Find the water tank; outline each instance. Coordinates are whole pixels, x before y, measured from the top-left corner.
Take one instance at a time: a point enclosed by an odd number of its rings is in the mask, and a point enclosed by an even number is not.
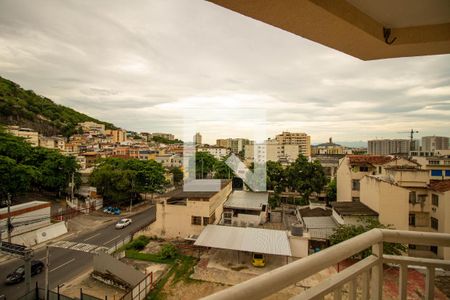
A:
[[[294,236],[302,236],[303,234],[303,224],[299,222],[295,223],[294,222],[291,226],[291,234]]]

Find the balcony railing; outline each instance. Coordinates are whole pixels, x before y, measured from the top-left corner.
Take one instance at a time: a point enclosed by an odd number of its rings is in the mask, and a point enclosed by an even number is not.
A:
[[[334,295],[334,299],[341,299],[344,285],[348,285],[348,299],[357,299],[357,288],[360,292],[358,298],[365,299],[382,299],[383,293],[383,263],[399,265],[399,299],[407,299],[407,275],[408,265],[421,266],[426,267],[425,299],[434,299],[434,281],[436,268],[450,268],[450,260],[445,260],[418,258],[406,256],[383,255],[383,242],[422,245],[432,245],[450,247],[450,234],[374,229],[307,257],[301,259],[204,298],[208,300],[238,300],[259,299],[269,296],[314,274],[324,269],[332,266],[368,248],[372,247],[372,255],[371,255],[340,272],[329,277],[315,286],[292,298],[297,300],[304,299],[321,299],[330,294]]]

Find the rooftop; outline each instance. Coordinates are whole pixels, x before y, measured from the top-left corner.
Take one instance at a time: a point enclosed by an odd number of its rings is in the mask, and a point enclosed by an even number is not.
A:
[[[353,201],[351,202],[337,202],[333,204],[332,203],[333,208],[339,215],[344,216],[378,216],[379,214],[362,203],[358,201]]]
[[[291,249],[286,231],[265,229],[248,227],[238,227],[215,225],[207,225],[195,242],[194,245],[199,246],[210,247],[222,249],[228,249],[233,250],[287,256],[291,256]]]
[[[208,199],[212,197],[219,191],[200,191],[186,191],[181,187],[165,194],[161,197],[164,197],[169,198],[168,202],[174,201],[178,201],[184,199],[184,200],[195,199],[210,200]],[[220,189],[224,189],[227,185],[231,183],[231,180],[220,180]],[[202,180],[198,180],[196,181],[200,181]]]
[[[324,216],[322,217],[304,217],[302,218],[306,228],[310,234],[312,239],[327,239],[333,234],[335,229],[338,225],[337,224],[332,217],[328,216]]]
[[[256,192],[238,191],[234,191],[229,197],[227,201],[223,204],[225,208],[231,208],[251,210],[261,210],[262,206],[268,204],[268,193],[264,192]]]
[[[430,189],[440,192],[445,192],[450,191],[450,179],[447,179],[443,180],[432,180],[429,185]]]
[[[349,161],[351,165],[365,164],[382,165],[392,161],[396,160],[396,157],[392,156],[374,155],[348,155]]]

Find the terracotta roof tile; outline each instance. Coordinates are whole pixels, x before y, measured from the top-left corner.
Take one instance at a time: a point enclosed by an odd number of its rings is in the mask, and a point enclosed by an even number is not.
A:
[[[351,165],[355,165],[368,163],[369,164],[380,165],[396,160],[396,157],[392,156],[374,155],[348,155],[349,160]]]
[[[450,179],[445,179],[447,180],[432,180],[429,185],[429,186],[431,189],[439,192],[443,192],[450,191]]]

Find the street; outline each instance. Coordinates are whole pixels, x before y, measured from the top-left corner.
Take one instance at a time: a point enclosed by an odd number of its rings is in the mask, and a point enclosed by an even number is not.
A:
[[[92,258],[94,254],[80,251],[50,247],[49,270],[49,288],[53,289],[87,271],[92,267]],[[156,207],[153,206],[131,217],[132,223],[123,229],[115,229],[115,223],[109,224],[99,229],[69,237],[64,240],[107,247],[109,248],[132,232],[145,225],[154,222],[156,218]],[[12,259],[0,265],[0,295],[5,295],[7,299],[16,299],[25,294],[25,282],[9,286],[5,284],[6,275],[12,272],[19,266],[23,264],[23,261],[18,259]],[[31,286],[33,289],[37,281],[40,288],[44,288],[45,282],[45,272],[32,277]],[[46,248],[44,247],[35,251],[33,259],[41,260],[45,263]]]

